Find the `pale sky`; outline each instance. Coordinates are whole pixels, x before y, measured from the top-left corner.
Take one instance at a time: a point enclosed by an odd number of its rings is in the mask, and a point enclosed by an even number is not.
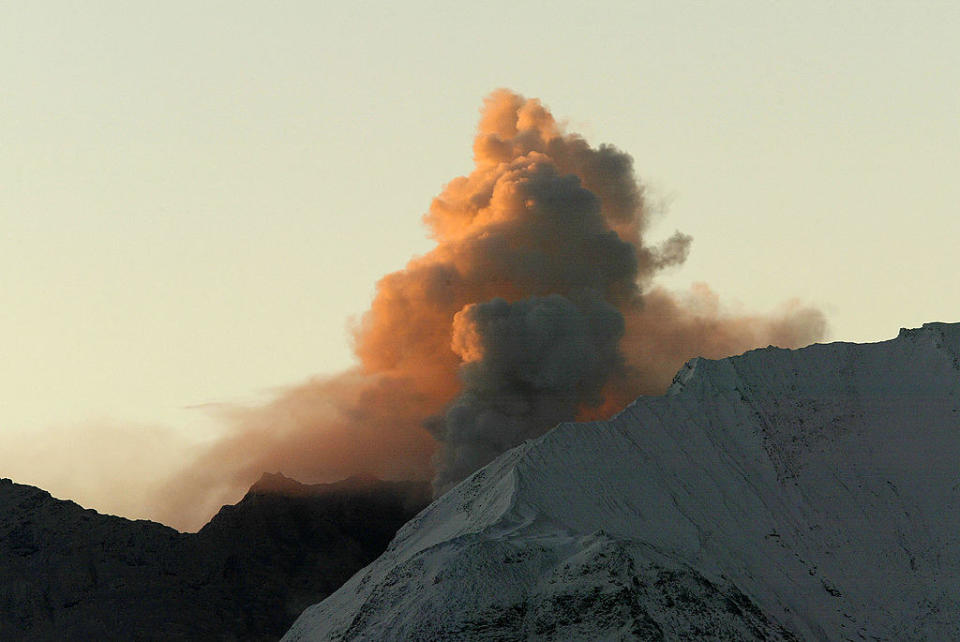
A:
[[[660,282],[678,290],[706,281],[732,309],[765,312],[794,297],[826,311],[832,340],[879,341],[925,321],[960,321],[957,240],[960,236],[960,5],[953,2],[772,2],[458,3],[168,2],[4,2],[0,11],[0,475],[52,488],[84,468],[71,462],[69,445],[45,468],[37,443],[101,441],[143,458],[144,469],[181,457],[180,445],[164,452],[164,430],[200,441],[217,429],[206,404],[256,402],[277,388],[351,365],[348,320],[366,310],[376,279],[432,246],[419,218],[445,183],[471,169],[471,142],[483,96],[500,86],[537,98],[593,144],[611,143],[631,154],[652,201],[664,210],[651,234],[662,239],[679,230],[694,237],[690,259]]]

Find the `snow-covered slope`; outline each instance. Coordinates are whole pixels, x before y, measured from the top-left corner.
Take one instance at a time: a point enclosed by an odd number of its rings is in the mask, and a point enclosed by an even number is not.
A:
[[[816,345],[796,351],[769,348],[718,361],[695,359],[682,368],[666,396],[640,399],[608,423],[566,424],[499,457],[432,504],[399,531],[386,553],[324,601],[304,611],[284,640],[586,639],[960,639],[960,324],[930,323],[883,343]]]

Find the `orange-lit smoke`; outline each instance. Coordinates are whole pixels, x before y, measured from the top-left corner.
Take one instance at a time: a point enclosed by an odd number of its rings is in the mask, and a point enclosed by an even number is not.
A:
[[[770,343],[792,348],[822,338],[825,323],[819,311],[794,307],[775,317],[725,315],[706,287],[682,297],[651,287],[657,271],[685,260],[691,239],[679,233],[656,247],[644,242],[648,220],[630,156],[611,146],[591,147],[581,136],[565,132],[541,103],[501,89],[486,99],[474,145],[475,170],[448,183],[424,218],[436,241],[435,249],[379,281],[372,305],[355,330],[358,369],[330,379],[307,383],[262,408],[232,411],[236,431],[215,445],[169,485],[164,520],[183,526],[195,526],[223,501],[235,499],[262,471],[281,471],[303,481],[327,481],[361,472],[388,478],[433,478],[439,492],[522,440],[540,434],[559,421],[610,414],[639,394],[661,393],[684,361],[693,356],[721,357]]]

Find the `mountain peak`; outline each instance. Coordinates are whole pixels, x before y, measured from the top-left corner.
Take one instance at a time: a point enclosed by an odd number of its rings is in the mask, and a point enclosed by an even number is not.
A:
[[[351,492],[355,491],[385,489],[395,486],[398,482],[386,482],[373,475],[364,473],[354,475],[342,480],[330,483],[305,484],[286,476],[282,472],[272,473],[265,472],[248,490],[247,495],[283,495],[293,497],[313,495],[342,491]],[[400,482],[401,485],[408,482]]]
[[[306,610],[284,639],[291,641],[348,638],[470,639],[537,638],[576,639],[666,638],[766,640],[827,639],[960,639],[960,486],[957,482],[960,436],[960,324],[929,323],[884,342],[819,344],[796,350],[765,348],[722,360],[693,359],[681,369],[665,397],[642,397],[609,421],[562,425],[505,453],[449,491],[399,531],[387,551],[326,600]]]
[[[248,494],[278,494],[295,496],[309,493],[309,486],[305,485],[294,479],[287,477],[280,472],[274,473],[264,472],[261,476],[249,489]]]

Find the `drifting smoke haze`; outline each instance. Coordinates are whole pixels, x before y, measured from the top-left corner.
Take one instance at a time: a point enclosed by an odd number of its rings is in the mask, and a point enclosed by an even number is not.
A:
[[[541,103],[501,89],[486,99],[473,149],[475,168],[470,175],[452,180],[432,203],[425,219],[437,244],[433,250],[379,281],[372,305],[355,329],[356,370],[291,389],[263,408],[225,410],[234,429],[183,471],[161,492],[161,520],[194,529],[223,502],[234,501],[263,471],[279,471],[304,481],[329,481],[364,472],[389,479],[432,478],[438,494],[499,454],[561,421],[610,415],[641,394],[661,394],[684,361],[698,355],[716,358],[771,344],[794,348],[821,339],[826,327],[821,312],[793,303],[774,316],[726,316],[706,285],[680,296],[652,286],[658,271],[684,262],[692,239],[679,233],[657,246],[643,239],[649,222],[630,156],[611,146],[592,147],[577,134],[566,133]]]

